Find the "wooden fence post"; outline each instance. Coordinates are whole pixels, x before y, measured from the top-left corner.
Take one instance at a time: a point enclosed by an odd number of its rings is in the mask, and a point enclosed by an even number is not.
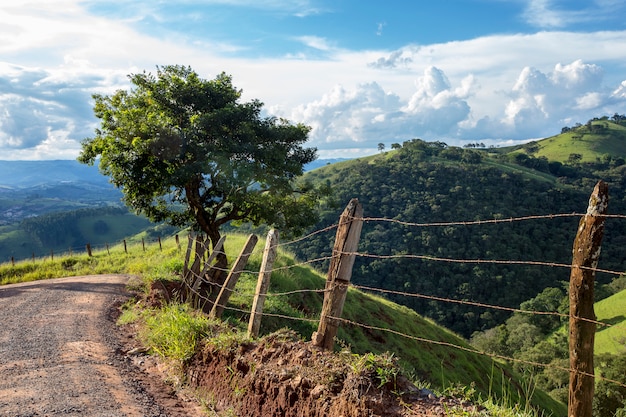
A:
[[[220,237],[220,238],[205,262],[205,266],[195,279],[195,283],[193,278],[191,282],[193,292],[196,293],[200,288],[203,281],[205,281],[204,278],[211,268],[212,267],[211,263],[216,259],[217,255],[223,251],[223,246],[227,235],[225,235]],[[205,243],[205,246],[209,244],[208,239]]]
[[[128,254],[127,245],[127,243],[125,239],[123,241],[124,246],[124,250],[126,254]]]
[[[341,215],[337,231],[330,265],[325,287],[325,293],[318,331],[312,335],[312,341],[314,345],[327,350],[332,350],[337,332],[342,311],[351,277],[362,226],[363,209],[357,198],[351,200]]]
[[[214,303],[210,312],[210,317],[215,318],[220,318],[239,278],[246,264],[248,259],[252,252],[258,240],[256,235],[253,234],[249,236],[236,261],[226,279]]]
[[[159,246],[160,251],[162,251],[162,245],[161,238],[159,235],[157,238]]]
[[[598,263],[604,230],[604,223],[608,200],[608,186],[602,181],[598,181],[590,197],[586,215],[580,220],[577,233],[573,247],[573,256],[569,289],[570,314],[569,319],[569,350],[570,366],[568,412],[568,417],[592,417],[592,403],[594,392],[594,345],[596,324],[588,320],[596,320],[594,309],[594,293],[595,269]]]
[[[276,258],[279,238],[279,232],[273,229],[268,233],[264,250],[262,262],[258,277],[257,284],[248,326],[248,337],[257,337],[260,329],[263,308],[266,296],[270,283],[270,279],[274,262]]]
[[[86,246],[87,252],[89,257],[92,257],[92,251],[90,243],[87,243]]]
[[[146,251],[145,242],[144,238],[142,236],[141,242],[142,240],[142,244],[143,252],[145,252]]]
[[[179,236],[177,233],[175,236],[175,240],[178,251],[182,250],[181,249],[180,240],[179,241]]]

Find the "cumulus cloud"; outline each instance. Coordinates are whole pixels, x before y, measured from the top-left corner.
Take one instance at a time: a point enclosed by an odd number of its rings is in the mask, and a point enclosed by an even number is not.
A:
[[[322,151],[335,147],[352,148],[359,146],[366,149],[374,149],[380,141],[402,141],[422,135],[456,136],[460,123],[468,117],[470,109],[465,99],[471,94],[472,78],[468,76],[459,87],[453,88],[442,70],[430,66],[415,81],[415,89],[408,101],[403,101],[398,94],[386,91],[378,84],[374,82],[360,85],[350,91],[341,86],[336,86],[319,100],[297,107],[290,116],[295,119],[302,121],[313,128],[311,135],[312,143]]]
[[[407,67],[413,60],[410,55],[407,55],[404,50],[397,50],[392,52],[386,57],[380,57],[374,61],[367,64],[369,67],[383,69],[390,69],[400,67]]]
[[[598,91],[602,90],[602,69],[598,66],[578,60],[572,63],[564,65],[556,64],[552,72],[545,74],[538,70],[528,67],[522,70],[511,92],[511,98],[507,105],[503,122],[513,128],[515,132],[528,132],[530,127],[545,126],[559,120],[574,116],[581,110],[591,110],[596,109],[605,101]]]
[[[544,72],[532,67],[521,68],[516,79],[511,79],[509,89],[500,91],[500,106],[493,112],[487,112],[475,103],[475,94],[481,88],[475,76],[469,75],[456,84],[452,84],[443,70],[433,66],[428,67],[414,81],[413,90],[406,99],[396,92],[386,91],[377,82],[361,84],[351,90],[338,85],[318,99],[296,108],[289,116],[312,126],[312,144],[318,147],[323,155],[330,155],[330,149],[360,147],[371,150],[380,142],[387,143],[419,137],[429,140],[442,140],[456,146],[468,140],[489,139],[501,144],[508,140],[523,140],[553,135],[568,123],[583,122],[592,117],[615,112],[626,105],[626,80],[617,89],[603,87],[603,71],[600,66],[577,60],[568,64],[556,63],[551,71]]]
[[[0,63],[0,159],[51,157],[65,154],[74,159],[81,139],[92,134],[96,123],[91,107],[91,93],[110,93],[119,88],[129,88],[126,74],[154,70],[156,65],[179,64],[192,66],[202,77],[211,78],[222,71],[232,74],[236,86],[243,89],[245,100],[257,98],[265,102],[269,113],[312,125],[311,144],[330,153],[334,149],[360,149],[363,154],[376,150],[376,144],[421,137],[426,140],[443,140],[453,145],[476,140],[521,140],[553,135],[563,126],[601,115],[626,112],[626,85],[623,69],[626,46],[626,30],[540,32],[529,34],[502,34],[427,45],[407,45],[395,50],[348,50],[332,38],[318,35],[298,38],[286,37],[281,41],[297,48],[279,56],[247,56],[241,51],[255,48],[238,40],[200,36],[192,30],[178,31],[157,20],[169,10],[153,2],[134,3],[126,13],[116,13],[121,0],[110,7],[110,2],[62,0],[62,7],[44,0],[34,0],[28,3],[18,2],[0,6],[0,55],[7,64]],[[562,27],[583,17],[557,9],[556,2],[528,0],[527,12],[550,20],[537,25],[544,27]],[[271,1],[272,10],[292,14],[315,8],[315,2],[303,0],[289,7],[286,0]],[[593,16],[608,20],[609,10],[624,10],[623,1],[595,0]],[[253,6],[252,0],[217,0],[213,3]],[[144,10],[161,13],[147,23],[141,18],[149,15]]]
[[[4,64],[0,64],[0,140],[1,160],[5,157],[18,158],[28,155],[48,155],[48,157],[76,157],[80,139],[92,135],[95,125],[95,120],[91,107],[91,96],[94,92],[107,91],[121,83],[121,74],[115,79],[110,72],[104,73],[95,69],[90,73],[81,70],[80,76],[76,76],[76,62],[66,68],[59,68],[55,71]]]

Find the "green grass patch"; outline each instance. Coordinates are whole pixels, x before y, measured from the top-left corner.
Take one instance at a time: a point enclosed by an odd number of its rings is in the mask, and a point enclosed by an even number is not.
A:
[[[139,335],[144,345],[163,357],[184,363],[192,357],[201,340],[208,336],[211,323],[207,316],[190,308],[187,304],[171,304],[157,310],[147,310],[144,319],[144,325]]]
[[[595,312],[598,320],[612,325],[610,327],[598,327],[595,339],[595,355],[606,353],[619,354],[626,352],[626,289],[605,299],[600,301],[594,305]]]

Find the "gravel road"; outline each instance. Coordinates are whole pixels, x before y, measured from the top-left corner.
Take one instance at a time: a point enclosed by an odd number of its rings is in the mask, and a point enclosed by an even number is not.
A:
[[[134,417],[160,416],[179,417],[200,415],[197,406],[176,396],[172,389],[163,383],[161,377],[145,365],[150,359],[141,360],[124,354],[133,346],[133,338],[114,325],[118,307],[131,296],[126,290],[127,275],[102,275],[55,279],[12,285],[0,286],[0,417],[51,416]]]

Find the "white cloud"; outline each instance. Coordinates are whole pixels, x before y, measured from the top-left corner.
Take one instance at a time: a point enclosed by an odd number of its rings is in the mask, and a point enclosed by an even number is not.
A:
[[[222,71],[232,74],[236,86],[243,89],[245,99],[260,98],[270,113],[313,125],[312,144],[327,153],[340,148],[347,154],[375,151],[378,142],[404,141],[416,137],[456,144],[465,140],[538,138],[558,132],[566,120],[585,122],[592,117],[626,111],[626,31],[607,31],[586,33],[560,32],[485,36],[473,39],[426,45],[408,45],[395,50],[369,50],[353,51],[336,47],[333,39],[320,36],[299,37],[304,46],[298,59],[232,57],[235,46],[209,38],[194,38],[188,34],[169,32],[153,36],[138,32],[133,12],[125,22],[92,15],[83,7],[100,3],[60,0],[61,2],[34,1],[28,4],[16,2],[0,6],[0,81],[0,159],[38,157],[77,153],[79,140],[92,134],[96,122],[91,109],[91,94],[129,87],[126,74],[154,70],[156,65],[179,64],[192,66],[202,77],[211,78]],[[267,5],[292,14],[314,8],[308,0],[291,7],[278,0]],[[537,10],[555,11],[552,2],[528,3]],[[621,3],[602,0],[601,13],[612,5],[621,9]],[[554,14],[554,25],[566,17],[575,19],[577,15]],[[251,6],[251,0],[242,0],[234,3]],[[316,54],[315,59],[306,59],[308,53]],[[152,3],[142,3],[142,7],[152,7]]]
[[[599,0],[589,1],[583,6],[570,2],[564,2],[563,7],[559,7],[558,2],[554,0],[526,0],[526,6],[523,16],[529,23],[538,27],[549,29],[566,27],[591,21],[595,22],[616,19],[625,8],[624,2],[620,0]]]
[[[502,141],[506,139],[522,140],[549,136],[558,132],[562,126],[574,121],[584,122],[590,118],[623,110],[626,105],[626,80],[617,90],[603,87],[603,72],[601,67],[578,60],[568,64],[556,63],[551,71],[545,72],[529,67],[522,68],[516,80],[512,78],[508,90],[501,91],[500,107],[494,112],[486,112],[475,104],[474,98],[480,86],[474,76],[467,76],[456,85],[452,84],[443,70],[430,66],[414,82],[414,90],[408,98],[384,89],[377,83],[362,84],[352,88],[337,86],[317,100],[297,107],[289,116],[313,127],[311,143],[325,153],[335,148],[351,148],[359,146],[372,150],[380,142],[402,141],[417,137],[429,140],[442,140],[456,145],[468,140],[496,139]]]
[[[473,79],[469,77],[457,88],[451,87],[443,71],[434,67],[428,67],[415,82],[415,91],[408,101],[403,101],[397,94],[386,91],[377,83],[362,84],[349,90],[341,86],[336,86],[319,100],[297,107],[291,114],[292,119],[299,120],[313,127],[311,144],[322,150],[333,148],[352,148],[358,145],[370,149],[375,149],[377,144],[382,141],[404,141],[424,134],[441,135],[452,137],[456,135],[460,123],[468,117],[470,109],[465,99],[469,96]]]
[[[323,51],[329,51],[335,48],[325,39],[320,37],[314,36],[302,36],[295,39],[311,48],[317,49]]]

